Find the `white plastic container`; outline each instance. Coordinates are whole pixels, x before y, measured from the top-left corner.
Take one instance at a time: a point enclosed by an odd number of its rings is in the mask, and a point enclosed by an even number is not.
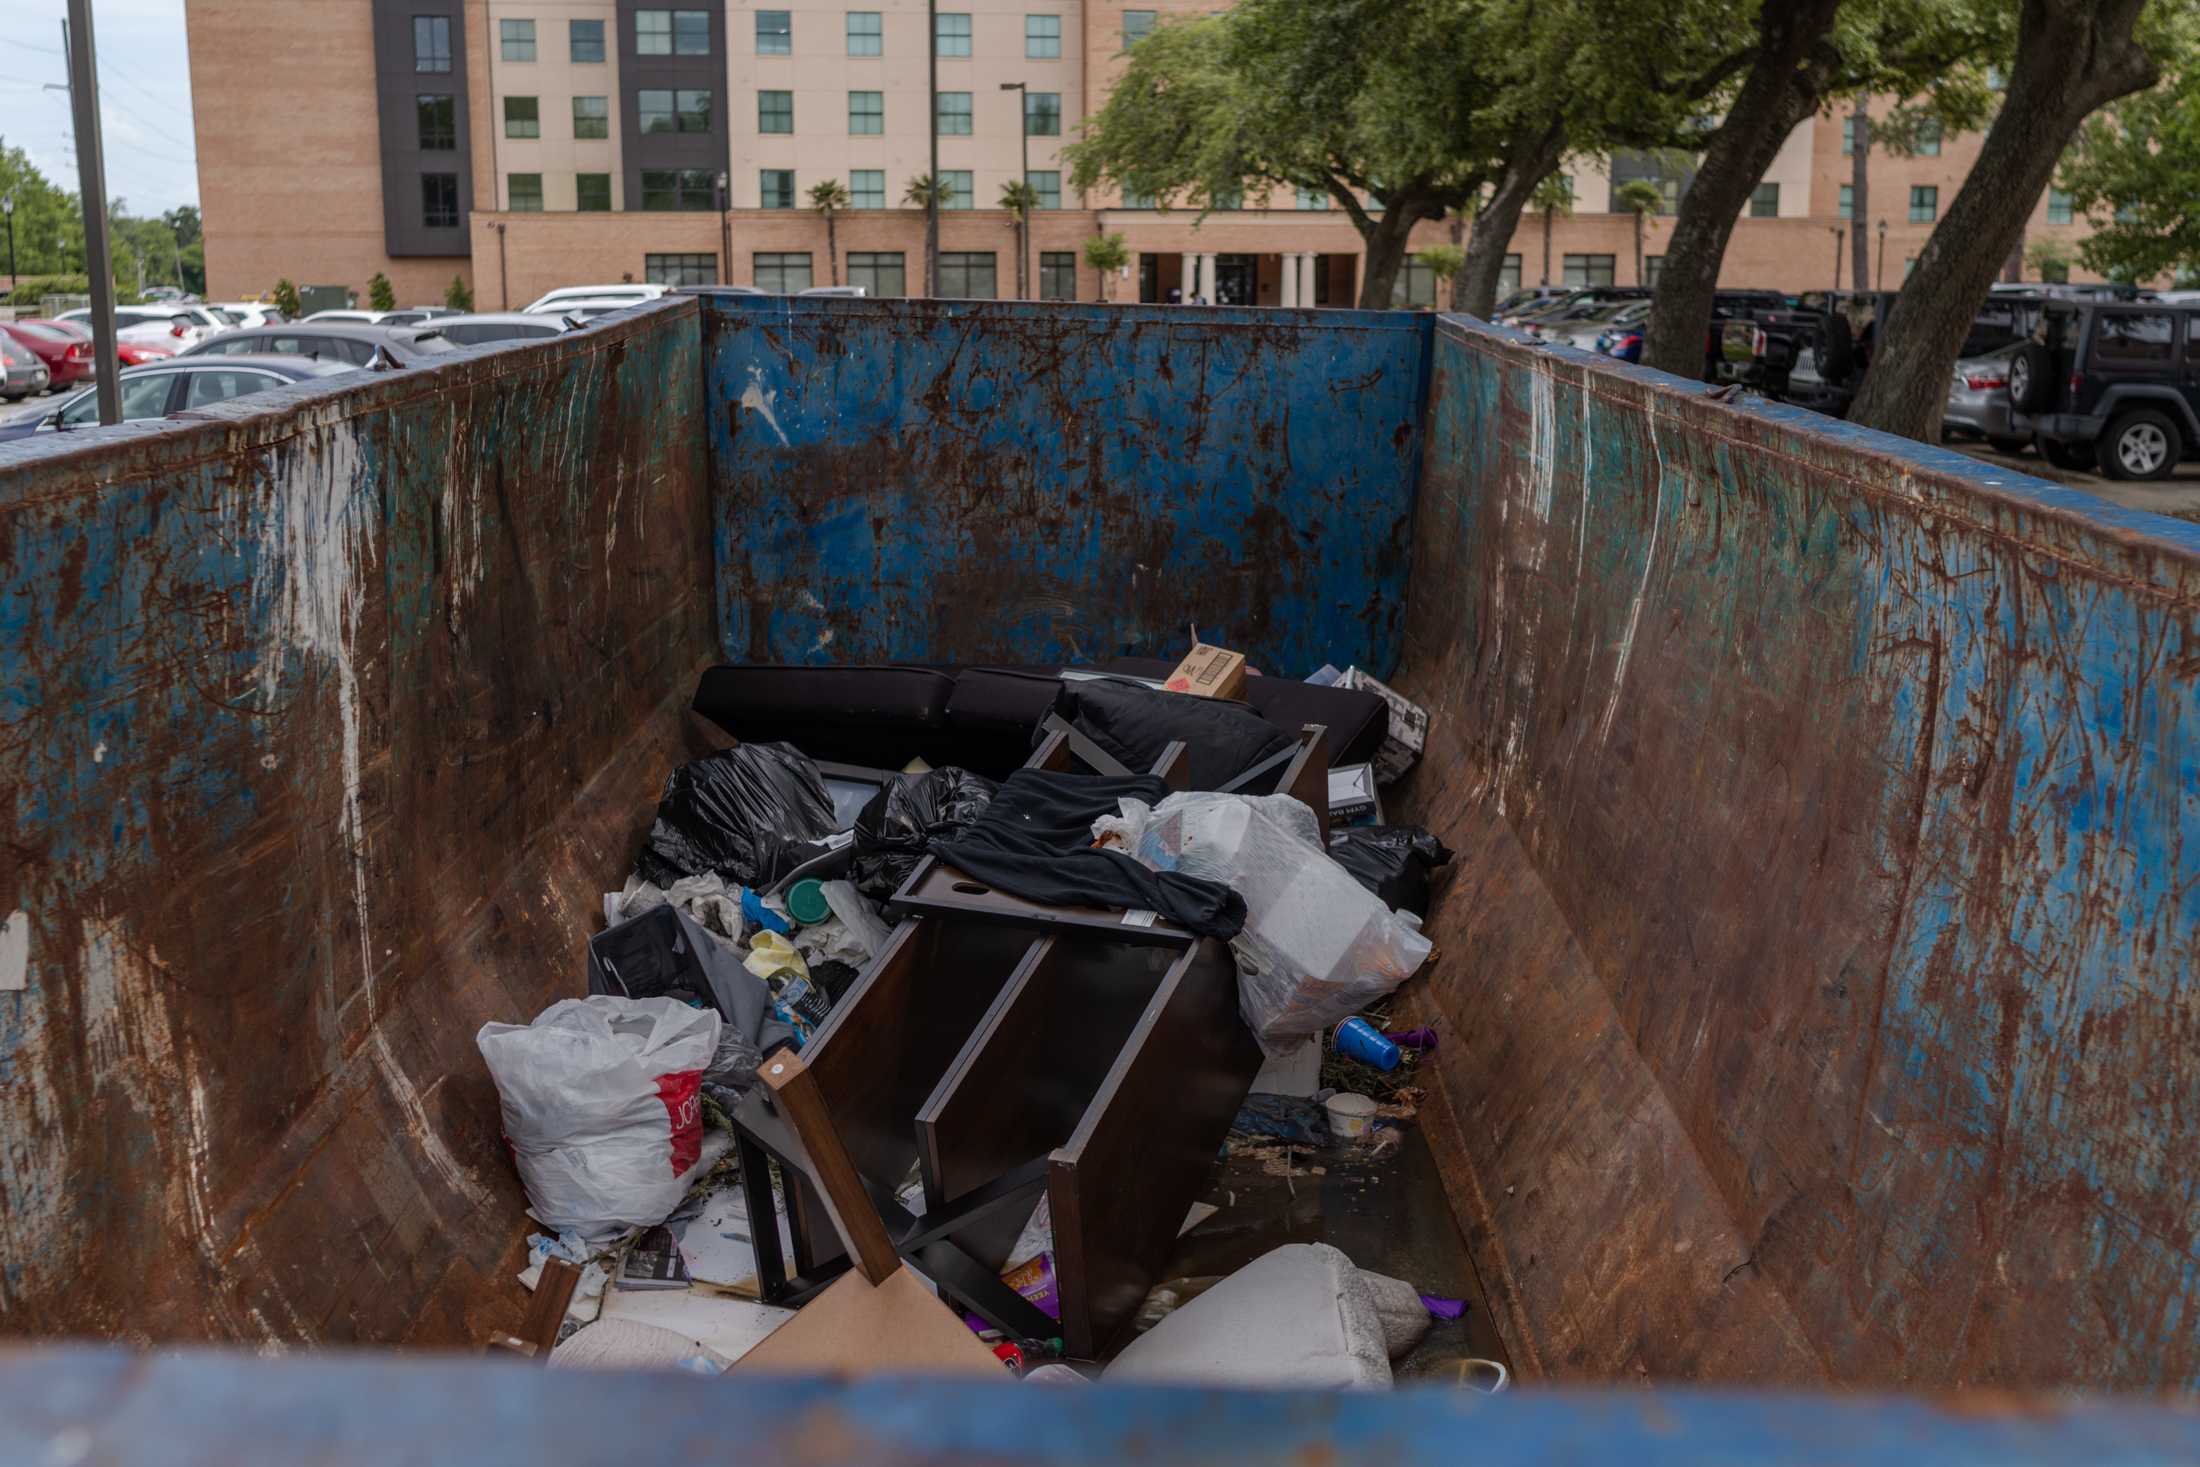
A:
[[[1331,1096],[1324,1104],[1330,1131],[1337,1140],[1349,1142],[1364,1140],[1372,1129],[1378,1107],[1376,1102],[1366,1095],[1346,1092]]]

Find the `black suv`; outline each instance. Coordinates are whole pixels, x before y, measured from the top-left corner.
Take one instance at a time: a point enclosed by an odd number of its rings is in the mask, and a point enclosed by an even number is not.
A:
[[[2179,462],[2200,452],[2200,310],[2153,302],[2059,300],[2045,303],[2038,326],[2010,361],[2008,390],[2013,407],[2028,418],[2041,454],[2058,467],[2079,470],[2095,467],[2114,480],[2150,480],[2168,477]]]

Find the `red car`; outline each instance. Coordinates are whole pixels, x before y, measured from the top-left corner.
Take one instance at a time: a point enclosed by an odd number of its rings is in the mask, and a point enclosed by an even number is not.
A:
[[[29,327],[64,337],[82,349],[73,359],[78,365],[69,369],[75,377],[68,377],[49,360],[49,370],[54,372],[54,386],[56,390],[67,381],[91,376],[92,336],[89,328],[76,321],[35,319],[6,324]],[[119,364],[125,368],[174,356],[174,351],[162,346],[118,339]]]
[[[93,346],[52,322],[12,321],[0,323],[0,331],[37,356],[48,369],[51,389],[59,391],[93,375]]]

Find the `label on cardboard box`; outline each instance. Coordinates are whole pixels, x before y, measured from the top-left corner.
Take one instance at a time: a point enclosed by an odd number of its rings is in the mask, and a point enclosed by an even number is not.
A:
[[[1194,644],[1191,650],[1180,662],[1164,683],[1165,690],[1204,697],[1232,699],[1242,696],[1246,674],[1245,659],[1243,655],[1228,649],[1204,644]]]

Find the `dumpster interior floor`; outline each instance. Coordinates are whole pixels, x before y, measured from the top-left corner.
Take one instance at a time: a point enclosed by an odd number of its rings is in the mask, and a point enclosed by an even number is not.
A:
[[[1460,1321],[1434,1321],[1430,1333],[1411,1354],[1393,1365],[1398,1379],[1457,1380],[1456,1361],[1478,1357],[1510,1364],[1492,1322],[1480,1283],[1443,1188],[1432,1153],[1417,1121],[1404,1120],[1401,1149],[1378,1159],[1365,1149],[1332,1143],[1319,1148],[1234,1147],[1201,1199],[1220,1210],[1183,1235],[1164,1273],[1164,1289],[1183,1279],[1193,1291],[1286,1243],[1326,1243],[1342,1251],[1358,1267],[1406,1280],[1424,1294],[1468,1301]]]

